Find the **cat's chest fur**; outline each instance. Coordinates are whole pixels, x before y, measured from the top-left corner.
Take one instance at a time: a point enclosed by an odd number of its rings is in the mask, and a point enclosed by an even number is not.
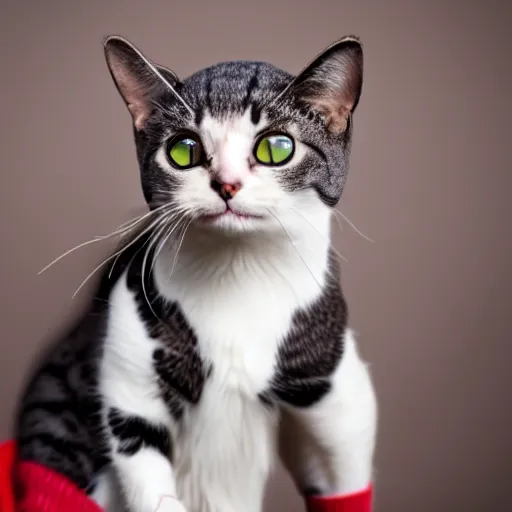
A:
[[[270,283],[263,281],[236,282],[226,283],[213,291],[206,286],[198,286],[196,290],[176,286],[168,291],[169,295],[179,305],[196,336],[198,350],[203,360],[212,367],[210,379],[227,390],[240,393],[248,397],[255,397],[267,387],[275,371],[278,348],[289,330],[292,316],[299,304],[293,293],[278,284],[273,289]]]
[[[251,496],[255,512],[259,510],[266,478],[274,456],[279,404],[304,405],[318,400],[329,388],[329,376],[340,358],[345,317],[344,304],[336,273],[327,278],[327,248],[315,247],[300,258],[293,247],[284,253],[262,245],[261,251],[228,258],[220,250],[212,253],[205,248],[205,260],[193,260],[185,247],[180,261],[173,267],[174,258],[157,260],[151,278],[142,272],[143,267],[137,257],[115,286],[110,297],[109,317],[102,368],[102,390],[109,403],[116,402],[121,394],[128,412],[140,414],[154,423],[168,425],[172,432],[172,456],[178,491],[190,510],[204,510],[208,499],[205,489],[219,489],[218,503],[236,503],[247,510],[247,496]]]
[[[121,367],[116,378],[120,350],[124,353],[123,359],[130,365],[130,383],[121,391],[130,397],[134,411],[142,409],[146,416],[159,422],[168,416],[173,434],[172,454],[179,493],[191,510],[202,510],[204,497],[200,489],[219,489],[242,507],[248,495],[253,496],[254,510],[259,510],[265,479],[273,459],[278,410],[269,404],[268,395],[278,374],[283,372],[280,360],[283,345],[293,345],[295,337],[291,336],[297,311],[307,309],[322,293],[317,277],[313,276],[303,262],[292,259],[282,269],[273,269],[272,262],[251,267],[250,261],[231,261],[224,267],[219,264],[201,271],[177,265],[172,276],[166,275],[169,265],[154,265],[154,279],[145,279],[143,289],[141,268],[136,260],[112,292],[104,366],[114,380],[128,372]],[[145,397],[159,395],[159,404],[146,408]]]
[[[320,284],[324,279],[322,271],[317,278],[294,253],[294,258],[268,258],[257,261],[257,255],[236,255],[230,259],[220,256],[218,260],[209,261],[209,266],[198,271],[196,267],[187,263],[185,251],[182,264],[178,264],[170,276],[167,263],[155,267],[155,279],[159,289],[169,303],[175,304],[179,311],[181,327],[186,325],[193,334],[196,350],[204,364],[209,380],[222,390],[239,393],[247,398],[256,398],[267,389],[275,375],[278,361],[279,349],[290,332],[294,315],[301,310],[307,309],[322,293]],[[323,261],[316,269],[326,268]]]

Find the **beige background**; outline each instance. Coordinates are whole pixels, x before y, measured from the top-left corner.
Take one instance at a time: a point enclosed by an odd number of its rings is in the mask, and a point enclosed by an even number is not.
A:
[[[349,33],[359,34],[365,45],[365,82],[363,96],[355,118],[355,135],[351,172],[340,208],[375,244],[360,237],[345,222],[343,233],[336,227],[335,244],[349,261],[343,265],[343,279],[354,328],[359,332],[365,358],[370,360],[381,408],[376,472],[377,512],[479,512],[512,510],[512,494],[508,491],[512,474],[512,411],[510,405],[512,349],[510,310],[512,299],[511,189],[511,2],[395,1],[211,1],[5,1],[1,2],[0,41],[1,136],[0,141],[0,239],[2,245],[0,331],[0,439],[7,437],[17,394],[36,351],[71,322],[89,296],[90,287],[71,302],[71,294],[110,248],[103,243],[78,251],[39,277],[36,273],[52,259],[70,247],[112,229],[142,206],[129,116],[108,75],[102,54],[101,39],[109,33],[121,33],[141,47],[148,55],[184,76],[207,64],[230,59],[264,59],[295,72],[332,40]],[[270,484],[268,510],[303,510],[288,478],[280,471]]]

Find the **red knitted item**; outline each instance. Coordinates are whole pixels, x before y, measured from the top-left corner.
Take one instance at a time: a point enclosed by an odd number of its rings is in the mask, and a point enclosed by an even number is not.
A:
[[[20,483],[21,500],[15,512],[102,512],[102,509],[74,484],[66,478],[55,472],[37,464],[29,462],[21,462],[17,468],[17,477]]]
[[[371,484],[368,488],[356,493],[348,495],[323,497],[321,496],[312,496],[306,498],[307,512],[372,512],[372,488]]]
[[[82,491],[65,477],[45,467],[32,462],[22,462],[16,463],[16,444],[13,440],[0,444],[0,512],[102,512],[101,508]],[[17,486],[18,503],[15,505],[15,481]]]

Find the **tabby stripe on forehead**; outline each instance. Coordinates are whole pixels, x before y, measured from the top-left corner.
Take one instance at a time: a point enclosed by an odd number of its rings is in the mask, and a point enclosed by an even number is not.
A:
[[[256,125],[260,122],[261,116],[261,108],[255,104],[253,103],[251,106],[251,120],[254,125]]]
[[[258,86],[259,66],[254,66],[254,71],[247,86],[246,95],[242,102],[243,111],[245,112],[249,106],[253,90]]]
[[[210,113],[211,111],[212,113],[212,101],[211,97],[212,89],[212,83],[213,77],[210,75],[207,82],[206,87],[206,106]]]
[[[199,127],[202,121],[204,116],[204,111],[203,109],[199,104],[196,108],[195,114],[195,118],[194,120],[197,127]]]

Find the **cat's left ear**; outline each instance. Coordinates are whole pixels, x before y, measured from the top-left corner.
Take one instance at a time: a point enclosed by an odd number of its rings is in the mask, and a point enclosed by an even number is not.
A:
[[[308,104],[324,116],[328,129],[335,134],[341,134],[347,127],[349,118],[357,106],[361,94],[363,79],[363,54],[362,45],[358,38],[351,36],[337,41],[326,49],[309,64],[292,82],[283,93],[292,94],[300,100]]]
[[[143,129],[154,107],[153,101],[166,92],[172,92],[178,100],[182,102],[187,109],[191,110],[174,88],[180,83],[177,76],[170,70],[154,63],[144,56],[140,50],[127,40],[119,36],[109,36],[104,42],[104,47],[107,64],[113,79],[120,93],[132,116],[134,125],[137,130]]]

